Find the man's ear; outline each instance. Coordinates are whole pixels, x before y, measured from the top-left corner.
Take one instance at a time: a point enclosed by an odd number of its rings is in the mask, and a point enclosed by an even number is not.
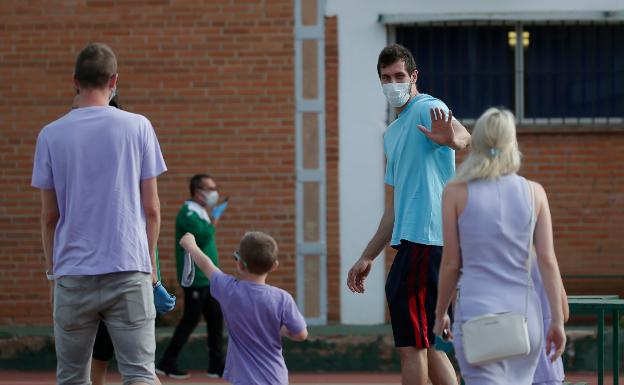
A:
[[[117,73],[113,75],[112,75],[110,79],[109,80],[109,88],[111,89],[115,89],[117,86],[118,75]]]
[[[415,69],[412,73],[411,75],[411,79],[413,83],[416,83],[417,82],[418,74],[418,70]]]
[[[271,268],[269,272],[273,272],[274,271],[279,267],[279,262],[280,261],[276,260]]]
[[[80,92],[80,85],[78,81],[74,75],[73,81],[74,85],[74,88],[76,92],[76,94],[79,94]]]

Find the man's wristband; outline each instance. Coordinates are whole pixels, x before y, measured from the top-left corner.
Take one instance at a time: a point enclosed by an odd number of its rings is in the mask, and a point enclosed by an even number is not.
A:
[[[56,277],[55,278],[54,274],[50,274],[48,270],[45,271],[45,272],[47,280],[52,281],[54,281]]]

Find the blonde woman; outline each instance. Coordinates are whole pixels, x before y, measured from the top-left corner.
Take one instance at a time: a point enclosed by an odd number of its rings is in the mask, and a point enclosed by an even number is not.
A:
[[[456,178],[447,185],[443,193],[442,209],[444,245],[441,267],[434,333],[441,336],[446,331],[453,340],[462,375],[468,385],[490,385],[499,384],[530,385],[537,365],[541,346],[548,346],[551,360],[558,359],[565,345],[561,293],[562,285],[553,245],[551,218],[546,194],[542,186],[517,175],[521,158],[518,148],[513,113],[490,107],[476,122],[472,136],[472,146],[470,154],[458,170]],[[528,297],[526,310],[531,350],[529,355],[476,366],[466,361],[461,335],[461,324],[483,314],[505,312],[524,313],[528,286]],[[547,344],[541,343],[544,333],[539,299],[532,285],[527,284],[527,259],[531,228],[531,212],[534,208],[535,214],[534,242],[539,270],[543,279],[552,317],[546,336]],[[458,285],[460,289],[452,332],[447,310]],[[494,340],[506,336],[491,336]]]

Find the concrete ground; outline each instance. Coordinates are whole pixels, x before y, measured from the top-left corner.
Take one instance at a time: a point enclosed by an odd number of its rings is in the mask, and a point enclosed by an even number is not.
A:
[[[358,372],[354,373],[294,373],[290,375],[290,383],[293,385],[314,385],[318,384],[331,385],[355,385],[359,384],[376,385],[396,385],[400,384],[400,376],[397,374],[382,374]],[[27,372],[4,370],[0,370],[0,385],[48,385],[54,383],[54,372],[49,371],[43,372]],[[174,380],[166,378],[161,378],[162,385],[179,384],[191,385],[222,384],[227,384],[227,382],[220,379],[213,379],[206,377],[203,372],[191,372],[191,378],[184,380]],[[567,380],[572,383],[582,382],[587,382],[591,385],[597,385],[598,383],[595,373],[569,373]],[[110,373],[108,385],[120,385],[121,383],[119,375],[115,373]],[[604,384],[609,385],[613,383],[613,376],[605,376]],[[624,384],[624,376],[620,376],[620,383]]]
[[[332,384],[337,385],[360,384],[393,385],[400,384],[400,378],[397,357],[386,356],[386,350],[393,352],[390,325],[360,326],[328,325],[310,328],[311,340],[304,344],[285,342],[285,354],[289,360],[290,384],[295,385]],[[0,385],[46,385],[54,383],[54,373],[55,361],[51,327],[22,327],[6,326],[0,328]],[[572,383],[586,382],[592,385],[598,385],[597,374],[591,371],[595,369],[595,331],[593,327],[574,327],[567,331],[571,340],[586,341],[593,343],[577,344],[572,367],[578,371],[568,371],[568,381]],[[176,384],[226,384],[226,381],[207,378],[204,372],[198,370],[206,361],[205,334],[204,327],[200,326],[188,344],[186,353],[189,357],[197,356],[195,367],[188,358],[181,357],[179,361],[184,363],[182,369],[191,369],[192,377],[186,380],[177,380],[161,378],[163,385]],[[168,338],[172,332],[172,327],[157,328],[158,338]],[[122,382],[117,372],[109,375],[109,385],[117,385]],[[605,376],[604,385],[614,384],[611,376]],[[359,366],[347,365],[350,361],[362,362]],[[354,349],[367,346],[369,350],[361,351]],[[624,377],[620,377],[620,383],[624,384]],[[363,372],[370,369],[375,367],[375,371]],[[382,349],[382,345],[388,345],[388,349]]]

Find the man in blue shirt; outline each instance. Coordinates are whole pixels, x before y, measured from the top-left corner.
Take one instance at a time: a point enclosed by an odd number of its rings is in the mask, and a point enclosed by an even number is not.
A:
[[[386,282],[386,295],[390,313],[395,343],[401,359],[402,384],[426,385],[429,377],[435,385],[457,384],[453,367],[445,354],[435,350],[433,330],[439,268],[442,252],[441,196],[444,186],[454,176],[455,164],[454,150],[464,149],[470,142],[470,134],[453,116],[444,103],[430,95],[419,93],[416,84],[418,73],[413,56],[405,47],[394,44],[383,49],[379,56],[377,68],[384,94],[399,117],[389,125],[384,136],[384,149],[387,161],[385,181],[391,192],[377,231],[349,273],[347,283],[352,292],[363,293],[365,279],[370,271],[373,261],[388,243],[398,250]]]

